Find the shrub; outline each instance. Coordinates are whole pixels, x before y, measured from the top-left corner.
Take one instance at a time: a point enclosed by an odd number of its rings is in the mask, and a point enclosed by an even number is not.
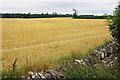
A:
[[[120,4],[116,9],[115,7],[115,12],[114,10],[113,16],[108,16],[107,18],[107,23],[108,21],[107,25],[109,26],[109,29],[113,38],[116,39],[120,44]]]

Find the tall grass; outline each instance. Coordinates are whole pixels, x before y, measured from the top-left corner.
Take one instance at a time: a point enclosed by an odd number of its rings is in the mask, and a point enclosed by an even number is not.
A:
[[[100,65],[94,65],[96,66],[90,65],[87,67],[81,66],[83,65],[78,65],[77,69],[73,69],[68,66],[65,67],[67,68],[65,74],[67,78],[73,79],[77,79],[78,78],[82,80],[85,79],[92,79],[90,78],[94,79],[93,78],[97,79],[104,78],[104,80],[107,79],[108,80],[109,79],[113,79],[111,78],[115,79],[118,77],[116,75],[118,74],[113,71],[112,71],[107,67],[103,67],[100,63]],[[114,72],[114,74],[112,73],[113,72]]]
[[[101,64],[99,67],[98,65],[94,66],[90,66],[87,68],[79,65],[79,66],[78,72],[75,71],[77,70],[72,70],[67,66],[66,65],[67,69],[67,73],[66,71],[68,78],[74,78],[72,77],[77,78],[85,78],[83,77],[88,78],[88,77],[90,78],[94,78],[98,77],[96,78],[102,77],[109,78],[111,77],[107,75],[111,75],[112,78],[115,78],[115,76],[111,74],[109,70],[106,68],[101,67]],[[48,70],[49,64],[50,66],[49,62],[47,65],[46,62],[42,64],[42,69],[40,66],[36,65],[35,67],[35,65],[32,67],[27,65],[30,65],[29,61],[28,61],[26,57],[26,65],[21,66],[23,67],[17,68],[16,62],[17,64],[17,59],[15,59],[13,63],[13,67],[6,71],[2,71],[2,77],[5,78],[18,78],[22,76],[20,75],[29,76],[27,75],[28,71],[31,71],[31,68],[36,67],[40,67],[38,68],[37,68],[36,72],[45,71],[47,68]],[[61,58],[60,59],[52,60],[51,58],[50,63],[53,64],[59,65],[57,67],[63,63],[64,62],[70,62],[68,61],[78,59],[82,59],[86,58],[87,55],[95,50],[97,47],[93,47],[95,48],[91,48],[87,51],[85,52],[87,53],[81,53],[73,51],[71,53],[61,56]],[[103,49],[107,44],[108,44],[114,40],[112,39],[108,40],[105,40],[104,44],[100,45]],[[91,75],[95,75],[96,76],[91,76]],[[104,75],[102,75],[99,74],[103,74]],[[97,66],[97,71],[96,69]],[[84,73],[79,73],[82,72]],[[99,76],[97,75],[101,75],[100,76]]]

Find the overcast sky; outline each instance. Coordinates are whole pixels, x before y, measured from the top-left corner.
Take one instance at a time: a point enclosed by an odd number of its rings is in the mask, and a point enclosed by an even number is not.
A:
[[[61,0],[0,0],[0,13],[26,13],[30,12],[31,13],[47,13],[45,12],[51,13],[56,12],[62,14],[72,14],[73,12],[73,8],[78,10],[78,13],[81,14],[90,14],[99,15],[103,15],[104,13],[111,14],[113,13],[113,11],[118,4],[119,0],[88,0],[90,1],[86,0],[63,0],[65,1]]]

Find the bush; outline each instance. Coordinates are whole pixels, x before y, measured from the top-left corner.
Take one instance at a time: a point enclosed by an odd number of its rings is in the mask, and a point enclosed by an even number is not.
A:
[[[116,9],[115,7],[115,12],[114,10],[113,16],[108,16],[107,18],[107,23],[108,21],[107,25],[109,26],[109,29],[113,38],[116,39],[120,44],[120,4]]]

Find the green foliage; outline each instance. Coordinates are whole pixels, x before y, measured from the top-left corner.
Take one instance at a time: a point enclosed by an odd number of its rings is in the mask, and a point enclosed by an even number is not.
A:
[[[120,6],[119,6],[116,8],[115,9],[113,16],[108,16],[107,19],[107,24],[109,27],[109,29],[113,38],[117,40],[118,40],[119,44],[120,42]]]
[[[82,66],[83,65],[78,65],[78,68],[72,68],[68,65],[66,65],[66,73],[65,74],[67,77],[68,78],[72,79],[77,78],[82,80],[85,79],[98,79],[102,78],[106,79],[110,78],[108,79],[113,78],[114,78],[114,79],[118,77],[116,75],[118,74],[114,72],[114,75],[113,73],[112,69],[111,71],[108,67],[104,67],[101,65],[97,65],[97,64],[93,66],[90,65],[86,67]]]

